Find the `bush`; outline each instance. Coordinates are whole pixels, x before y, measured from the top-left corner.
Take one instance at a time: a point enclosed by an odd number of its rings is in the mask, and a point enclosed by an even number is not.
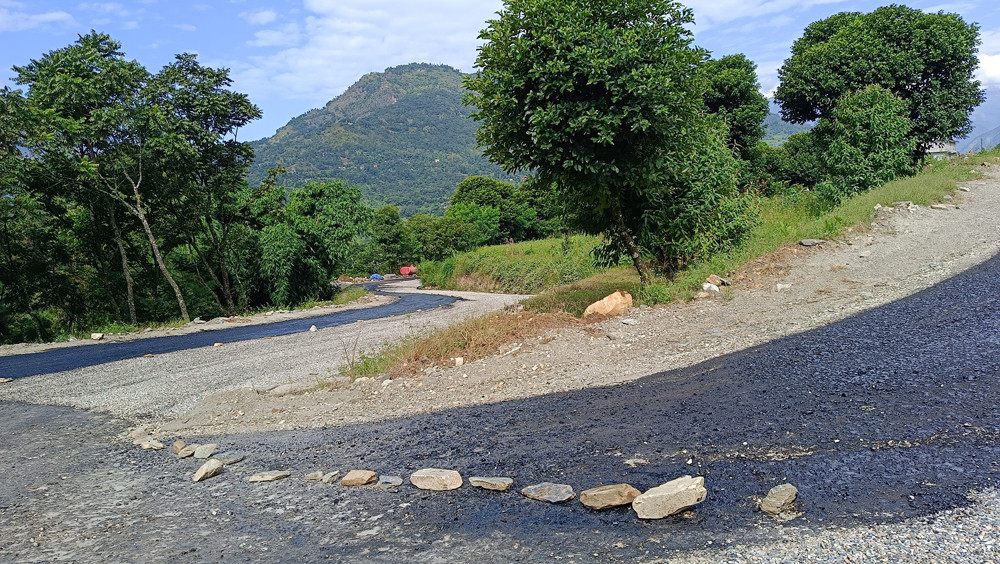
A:
[[[844,95],[832,113],[832,120],[822,122],[818,127],[827,132],[830,143],[824,155],[824,164],[828,179],[816,188],[826,200],[836,203],[849,196],[869,190],[899,177],[911,175],[914,171],[912,156],[916,150],[916,142],[911,136],[912,124],[907,115],[907,106],[903,100],[882,87],[872,86]]]

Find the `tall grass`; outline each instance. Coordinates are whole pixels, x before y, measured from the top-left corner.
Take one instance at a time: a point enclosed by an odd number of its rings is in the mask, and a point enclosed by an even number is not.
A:
[[[553,287],[574,282],[592,276],[601,270],[593,264],[591,252],[602,240],[598,237],[576,235],[568,237],[531,241],[507,245],[487,246],[440,261],[424,261],[419,266],[420,279],[424,286],[456,290],[465,290],[531,294]]]

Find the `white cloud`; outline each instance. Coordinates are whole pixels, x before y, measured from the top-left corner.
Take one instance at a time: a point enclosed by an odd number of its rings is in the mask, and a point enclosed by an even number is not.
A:
[[[305,14],[299,18],[296,28],[288,25],[258,32],[249,44],[258,47],[278,47],[275,51],[243,61],[227,63],[239,88],[261,98],[269,97],[304,100],[320,105],[338,95],[364,74],[397,65],[415,62],[443,63],[471,72],[479,44],[478,33],[502,6],[501,0],[470,3],[465,0],[426,0],[419,4],[400,3],[394,0],[304,0]]]
[[[291,47],[299,44],[302,38],[301,31],[298,24],[290,23],[275,29],[257,31],[254,35],[255,39],[247,42],[248,45],[256,47]]]
[[[261,10],[256,12],[244,12],[239,15],[242,18],[252,25],[265,25],[274,22],[278,15],[272,10]]]
[[[991,86],[995,87],[1000,86],[1000,54],[992,55],[982,53],[979,55],[980,61],[980,67],[976,77],[982,82],[984,86]]]
[[[171,27],[184,31],[189,32],[193,32],[197,30],[197,27],[191,24],[175,24]]]
[[[0,32],[21,31],[35,29],[50,24],[76,25],[76,21],[69,13],[62,11],[57,11],[32,14],[20,11],[12,11],[5,8],[0,8]],[[16,10],[21,6],[17,3],[12,2],[3,4]]]

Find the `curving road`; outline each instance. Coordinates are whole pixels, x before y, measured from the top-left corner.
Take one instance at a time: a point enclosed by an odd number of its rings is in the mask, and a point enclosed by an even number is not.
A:
[[[163,453],[138,451],[130,445],[94,446],[95,436],[122,431],[123,424],[107,417],[68,409],[8,403],[2,406],[9,432],[0,433],[0,468],[21,468],[18,479],[0,484],[0,556],[15,561],[127,561],[142,552],[144,560],[179,562],[235,561],[444,562],[640,562],[675,556],[691,549],[723,550],[728,543],[777,539],[828,528],[919,517],[969,503],[966,493],[1000,485],[1000,298],[993,288],[1000,277],[1000,257],[918,294],[828,326],[675,371],[655,374],[631,383],[348,427],[209,438],[245,460],[203,485],[188,480],[197,463]],[[544,481],[568,483],[578,489],[625,481],[643,490],[682,474],[705,475],[709,498],[689,515],[645,523],[627,509],[592,513],[576,502],[550,506],[510,492],[498,494],[469,488],[447,493],[424,492],[405,485],[397,492],[329,486],[303,481],[303,473],[355,467],[404,476],[422,467],[456,468],[466,476],[512,475],[516,487]],[[806,515],[785,526],[755,512],[754,498],[784,480],[798,485]],[[294,478],[267,486],[247,483],[256,471],[290,469]],[[975,541],[982,532],[968,531],[970,548],[1000,560],[1000,547]],[[622,463],[631,457],[649,461],[632,468]]]
[[[107,343],[76,347],[61,348],[43,352],[0,357],[0,376],[15,379],[60,372],[115,362],[150,354],[156,355],[204,347],[211,347],[216,343],[230,343],[302,333],[314,325],[319,329],[341,326],[352,323],[404,315],[450,305],[461,299],[438,294],[398,293],[381,290],[382,286],[391,288],[391,282],[383,285],[372,285],[369,289],[381,294],[396,296],[398,300],[389,304],[363,309],[356,309],[319,316],[258,325],[219,329],[183,335],[145,338],[125,342]]]

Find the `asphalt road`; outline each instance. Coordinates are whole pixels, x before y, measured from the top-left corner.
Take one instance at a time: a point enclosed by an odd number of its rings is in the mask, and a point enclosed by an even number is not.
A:
[[[391,288],[391,284],[368,288],[379,293],[397,296],[398,300],[390,304],[363,309],[350,310],[325,315],[257,325],[218,329],[183,335],[144,338],[131,341],[52,349],[44,352],[0,357],[0,376],[14,379],[60,372],[119,361],[151,354],[155,355],[203,347],[211,347],[216,343],[228,343],[301,333],[314,325],[319,329],[344,325],[356,322],[410,314],[452,304],[459,299],[438,294],[395,293],[383,289]]]
[[[993,286],[1000,277],[1000,259],[995,259],[916,295],[828,326],[680,370],[655,374],[630,383],[349,427],[213,438],[224,450],[247,458],[203,485],[188,481],[198,463],[99,439],[122,431],[120,421],[68,409],[5,403],[0,444],[0,472],[18,477],[0,483],[0,561],[161,561],[520,562],[553,561],[578,562],[643,561],[687,550],[781,537],[798,530],[918,517],[967,503],[967,492],[1000,485],[1000,300]],[[354,466],[402,476],[423,467],[454,468],[468,475],[514,476],[516,488],[543,481],[568,483],[577,489],[625,481],[643,490],[684,474],[704,475],[709,498],[687,515],[643,523],[628,509],[592,513],[576,502],[557,506],[529,500],[514,492],[496,494],[468,488],[446,493],[423,492],[406,485],[394,492],[306,483],[301,476],[317,469],[344,471]],[[798,486],[805,516],[783,526],[755,511],[753,497],[786,480]],[[268,485],[248,484],[246,478],[257,471],[293,470],[292,479]],[[633,469],[623,463],[632,457],[650,461]]]

